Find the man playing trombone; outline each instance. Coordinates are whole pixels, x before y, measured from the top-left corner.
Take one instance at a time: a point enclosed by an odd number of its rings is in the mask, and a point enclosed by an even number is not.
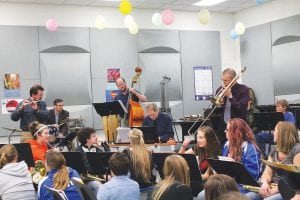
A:
[[[223,145],[226,139],[224,131],[226,129],[226,125],[229,120],[233,118],[240,118],[246,120],[248,102],[250,98],[249,93],[249,88],[245,85],[237,83],[238,78],[240,77],[241,73],[245,71],[245,68],[237,76],[235,70],[228,68],[223,71],[222,78],[223,85],[218,88],[216,92],[216,97],[214,98],[214,102],[215,106],[217,106],[215,114],[220,117],[220,121],[219,126],[216,132],[219,140]]]
[[[34,121],[39,121],[37,122],[43,123],[47,121],[48,110],[47,109],[46,104],[43,100],[42,102],[44,88],[40,85],[33,85],[30,89],[30,98],[26,99],[19,103],[15,110],[11,113],[11,119],[14,121],[22,120],[20,122],[20,128],[24,131],[28,131],[29,127],[29,124]]]

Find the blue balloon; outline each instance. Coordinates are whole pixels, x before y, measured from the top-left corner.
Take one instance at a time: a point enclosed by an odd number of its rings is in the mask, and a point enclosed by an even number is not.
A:
[[[256,0],[257,5],[258,4],[262,4],[266,2],[266,0]]]
[[[236,33],[234,29],[232,29],[230,33],[230,35],[231,39],[235,39],[234,40],[238,38],[238,34]]]

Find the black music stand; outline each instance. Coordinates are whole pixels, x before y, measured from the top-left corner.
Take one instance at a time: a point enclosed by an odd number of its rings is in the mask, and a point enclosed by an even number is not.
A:
[[[84,164],[84,160],[83,156],[81,152],[61,152],[65,158],[66,162],[66,165],[74,169],[80,174],[87,174],[87,170]]]
[[[117,100],[119,101],[106,102],[102,103],[93,103],[93,105],[96,111],[101,117],[105,116],[114,115],[124,115],[124,113],[127,113],[127,110],[121,100]],[[108,138],[107,138],[110,143],[109,133],[108,122],[107,124]],[[111,141],[114,141],[114,138],[112,138],[113,140]]]
[[[29,167],[34,167],[35,165],[35,163],[33,157],[31,148],[29,143],[18,143],[14,144],[11,145],[14,145],[18,153],[18,162],[22,161],[24,160],[28,166]],[[0,144],[0,148],[5,145],[6,144]]]
[[[159,140],[157,131],[157,127],[153,126],[134,126],[130,127],[131,129],[135,128],[141,130],[143,133],[144,142],[147,144],[150,144],[159,143]]]
[[[261,113],[253,113],[254,119],[257,126],[259,130],[268,130],[271,138],[272,130],[274,130],[276,125],[279,121],[284,121],[284,117],[283,113],[279,112],[263,112]],[[269,144],[268,153],[270,152],[271,146],[273,144],[273,140],[269,140]],[[265,153],[264,151],[263,153]]]
[[[219,174],[225,174],[235,179],[236,182],[240,184],[254,186],[259,187],[259,185],[253,177],[252,177],[241,163],[233,161],[227,161],[215,159],[207,158],[208,162],[213,169]]]
[[[203,189],[202,179],[198,164],[197,163],[196,156],[191,154],[179,154],[184,157],[187,162],[189,166],[190,176],[190,183],[192,190],[194,196],[197,196],[199,192]],[[163,179],[164,177],[163,172],[163,168],[164,162],[167,156],[174,154],[175,153],[153,153],[152,159],[154,164],[154,166],[159,172],[161,178]]]
[[[113,153],[114,152],[87,152],[86,155],[88,161],[92,170],[92,174],[95,175],[106,174],[106,181],[108,181],[108,175],[110,174],[109,165],[109,160]]]

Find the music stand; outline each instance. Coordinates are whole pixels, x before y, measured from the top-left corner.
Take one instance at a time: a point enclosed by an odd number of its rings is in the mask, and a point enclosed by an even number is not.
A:
[[[272,130],[274,130],[276,125],[279,121],[284,121],[284,117],[283,113],[279,112],[264,112],[260,113],[253,113],[254,119],[259,130],[268,130],[271,138]],[[270,152],[271,146],[273,142],[273,141],[270,140],[269,143],[269,147],[268,152]],[[265,153],[264,151],[263,153]]]
[[[235,179],[236,182],[240,184],[254,186],[259,187],[259,185],[256,181],[249,173],[242,164],[237,162],[231,161],[227,161],[215,159],[207,158],[208,162],[213,169],[219,174],[225,174]]]
[[[127,113],[127,110],[121,100],[117,100],[119,101],[108,102],[100,103],[93,103],[93,105],[97,113],[102,117],[112,115],[124,115],[124,113]],[[108,140],[109,141],[111,141],[111,138],[109,138],[109,129],[108,124],[107,122]],[[112,141],[114,141],[114,138],[112,138]]]
[[[87,174],[87,170],[84,164],[84,160],[83,156],[81,152],[61,152],[65,158],[66,162],[66,165],[74,169],[80,174]]]
[[[106,182],[108,178],[108,174],[110,174],[109,165],[109,160],[112,155],[115,152],[87,152],[86,155],[86,157],[89,163],[92,170],[92,174],[95,175],[106,174]]]
[[[29,143],[18,143],[14,144],[11,145],[14,145],[18,153],[18,162],[22,161],[24,160],[28,166],[29,167],[34,167],[35,165],[35,163],[33,157],[31,148]],[[6,144],[0,144],[0,148],[5,145]]]
[[[134,126],[129,128],[131,128],[131,129],[135,128],[141,130],[143,133],[144,142],[147,144],[150,144],[159,143],[159,140],[157,132],[157,127],[153,126]]]

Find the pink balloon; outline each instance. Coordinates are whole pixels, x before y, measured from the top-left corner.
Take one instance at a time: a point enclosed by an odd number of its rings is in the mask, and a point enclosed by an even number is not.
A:
[[[168,9],[165,9],[162,13],[162,20],[165,25],[169,25],[173,23],[174,19],[174,15],[172,10]]]
[[[50,18],[51,19],[48,19],[46,23],[46,27],[48,30],[54,32],[52,31],[56,31],[58,26],[56,21],[54,19]]]

